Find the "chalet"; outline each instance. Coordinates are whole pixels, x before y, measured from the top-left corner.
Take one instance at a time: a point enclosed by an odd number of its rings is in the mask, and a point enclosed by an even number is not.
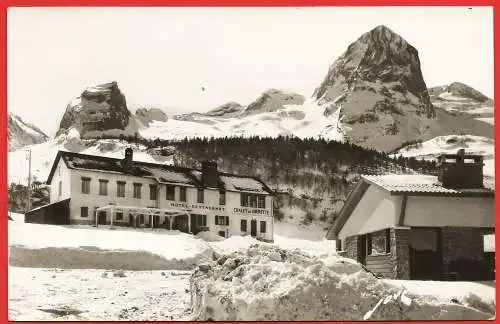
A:
[[[215,162],[203,161],[201,170],[134,161],[132,148],[127,148],[123,159],[112,158],[59,151],[52,166],[47,182],[51,187],[49,204],[26,213],[26,222],[57,224],[84,224],[98,226],[102,224],[110,225],[175,229],[195,234],[202,230],[208,230],[225,237],[236,235],[249,235],[265,241],[273,241],[273,191],[258,178],[219,172]]]
[[[327,233],[327,239],[337,240],[337,251],[360,262],[370,271],[382,277],[399,279],[438,280],[491,280],[494,275],[494,261],[493,253],[486,251],[483,246],[483,236],[494,233],[495,220],[494,213],[494,186],[483,179],[483,157],[479,155],[466,155],[462,149],[456,154],[445,154],[438,158],[438,176],[416,175],[397,175],[363,176],[349,196],[340,213],[338,218]]]

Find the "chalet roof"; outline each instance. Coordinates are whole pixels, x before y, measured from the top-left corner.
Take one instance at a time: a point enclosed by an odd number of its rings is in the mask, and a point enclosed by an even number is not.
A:
[[[69,169],[91,170],[95,171],[115,173],[155,179],[158,183],[164,183],[181,184],[199,187],[205,187],[201,180],[201,171],[196,169],[186,168],[168,165],[137,161],[133,161],[129,170],[125,173],[122,163],[122,159],[100,156],[90,155],[64,151],[59,151],[55,159],[47,181],[47,185],[51,183],[56,168],[61,158]],[[254,177],[218,172],[218,186],[220,190],[237,191],[246,191],[272,195],[273,191],[258,178]]]
[[[476,195],[494,195],[494,183],[485,179],[484,184],[484,188],[466,189],[468,188],[458,189],[447,188],[442,185],[437,176],[423,175],[363,175],[362,178],[369,183],[376,185],[388,191],[392,194],[411,194],[442,195],[461,196]]]
[[[445,188],[439,181],[437,176],[421,175],[362,175],[360,180],[349,195],[340,212],[338,217],[326,234],[326,239],[335,239],[337,234],[342,228],[365,193],[370,186],[376,186],[386,191],[391,195],[419,196],[438,197],[494,197],[494,184],[493,179],[483,178],[484,188],[472,189],[457,189]]]

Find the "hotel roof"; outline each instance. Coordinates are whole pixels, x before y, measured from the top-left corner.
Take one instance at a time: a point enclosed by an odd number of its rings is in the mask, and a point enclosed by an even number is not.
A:
[[[71,169],[95,171],[120,174],[154,179],[159,183],[176,184],[199,187],[206,187],[201,180],[201,171],[196,169],[179,167],[175,166],[137,161],[132,161],[131,167],[126,173],[122,165],[123,159],[100,156],[82,154],[65,151],[59,151],[54,161],[46,183],[50,184],[54,175],[58,163],[62,159],[67,167]],[[265,194],[273,194],[273,192],[262,180],[257,177],[217,172],[218,176],[218,190],[249,192]]]

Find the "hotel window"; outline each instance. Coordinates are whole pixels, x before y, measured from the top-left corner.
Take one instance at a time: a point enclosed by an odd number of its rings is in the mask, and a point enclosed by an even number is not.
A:
[[[180,201],[186,202],[187,200],[187,188],[183,187],[180,187]]]
[[[175,186],[171,185],[166,185],[166,200],[169,200],[174,201],[175,199]]]
[[[241,232],[247,232],[247,220],[241,220],[240,223],[240,228]]]
[[[229,217],[227,216],[215,216],[215,225],[224,225],[228,226],[229,224]]]
[[[116,220],[120,221],[123,220],[123,212],[116,212]]]
[[[150,191],[150,200],[157,200],[157,186],[155,185],[149,185]]]
[[[265,208],[265,196],[252,194],[241,193],[241,206],[244,207],[261,208]]]
[[[261,221],[260,224],[260,232],[262,233],[266,233],[266,223],[265,221]]]
[[[225,191],[221,190],[220,192],[219,190],[219,205],[225,205],[226,203],[226,195]]]
[[[134,183],[133,186],[133,197],[137,199],[141,199],[142,184],[140,183]]]
[[[261,195],[259,195],[258,198],[258,208],[265,208],[265,196]]]
[[[120,197],[125,197],[125,182],[123,181],[117,181],[117,196]]]
[[[145,220],[144,214],[139,214],[139,222],[140,224],[144,224]]]
[[[87,218],[88,216],[88,207],[81,207],[81,217],[83,218]]]
[[[106,196],[108,193],[107,187],[108,183],[108,180],[99,179],[99,195],[101,195]]]
[[[366,237],[366,245],[367,255],[375,255],[386,254],[390,253],[390,229],[385,229],[387,230],[383,230],[367,234]]]
[[[90,194],[90,183],[91,179],[86,177],[82,177],[81,180],[82,180],[82,184],[81,191],[82,189],[82,194]]]
[[[58,196],[61,196],[62,194],[62,181],[59,181],[58,186]]]
[[[202,188],[198,188],[197,191],[197,202],[199,203],[203,203],[204,201],[204,189]]]

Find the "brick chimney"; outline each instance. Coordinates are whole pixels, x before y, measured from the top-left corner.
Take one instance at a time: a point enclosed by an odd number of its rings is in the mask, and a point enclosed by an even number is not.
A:
[[[218,178],[217,163],[212,161],[203,161],[202,164],[202,170],[201,181],[204,186],[211,187],[217,187],[218,185]]]
[[[125,152],[125,156],[122,162],[123,171],[126,173],[130,172],[132,168],[133,156],[133,152],[132,148],[128,147],[130,148],[126,148]]]
[[[465,154],[465,150],[461,149],[455,154],[442,154],[438,159],[438,179],[445,188],[466,189],[483,188],[483,156],[479,155],[471,155]]]

